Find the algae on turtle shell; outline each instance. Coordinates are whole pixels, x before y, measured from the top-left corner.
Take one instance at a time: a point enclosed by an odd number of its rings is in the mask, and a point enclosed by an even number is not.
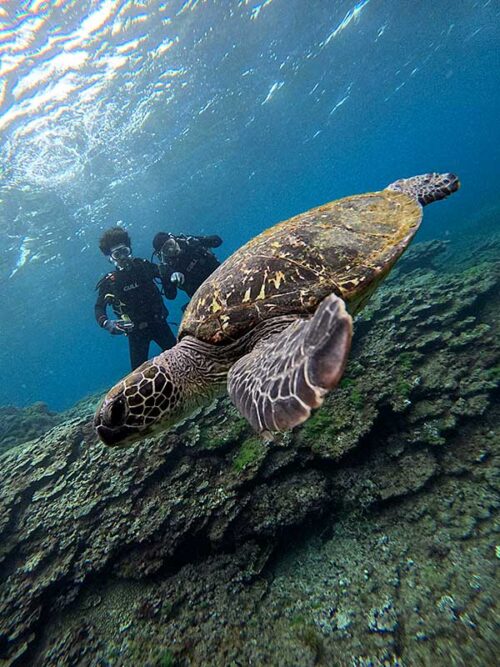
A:
[[[285,432],[305,422],[342,378],[351,346],[352,316],[361,310],[404,253],[420,226],[425,205],[444,199],[460,188],[459,178],[451,173],[427,173],[397,180],[378,191],[345,197],[308,210],[270,227],[251,239],[231,255],[199,286],[188,305],[179,327],[177,343],[130,373],[111,388],[96,411],[94,423],[99,439],[108,446],[125,446],[169,428],[226,389],[232,402],[257,433]]]

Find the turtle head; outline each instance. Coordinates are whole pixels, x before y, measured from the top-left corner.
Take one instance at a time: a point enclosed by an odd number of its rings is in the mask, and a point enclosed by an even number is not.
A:
[[[95,413],[94,426],[98,436],[103,443],[109,446],[118,447],[126,446],[166,428],[179,420],[182,415],[178,409],[178,393],[174,389],[174,384],[167,368],[159,362],[160,356],[145,363],[114,386],[107,394]]]
[[[185,418],[196,408],[209,402],[226,386],[227,371],[231,363],[227,361],[225,352],[187,336],[178,343],[158,356],[146,362],[123,379],[108,392],[95,414],[94,426],[98,436],[106,445],[118,447],[125,446],[164,430]]]

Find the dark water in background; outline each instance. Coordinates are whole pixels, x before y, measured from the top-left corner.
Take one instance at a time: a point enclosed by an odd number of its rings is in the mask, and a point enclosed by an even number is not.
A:
[[[31,2],[14,1],[0,7],[0,130],[1,174],[0,209],[0,403],[23,405],[42,399],[55,409],[66,407],[85,394],[109,386],[128,370],[127,342],[100,331],[93,319],[94,284],[110,268],[96,247],[101,231],[121,220],[132,236],[135,255],[150,257],[152,236],[160,229],[188,233],[219,233],[226,241],[218,253],[222,259],[256,233],[279,220],[339,196],[378,189],[397,178],[431,170],[454,170],[464,183],[460,194],[427,210],[419,240],[447,235],[449,239],[477,229],[498,210],[500,4],[493,0],[424,0],[414,3],[392,0],[306,0],[150,2],[35,0]],[[181,301],[171,309],[171,320],[178,321]]]

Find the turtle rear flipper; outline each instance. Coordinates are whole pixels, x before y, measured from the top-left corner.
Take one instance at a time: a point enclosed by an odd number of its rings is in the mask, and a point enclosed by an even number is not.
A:
[[[460,186],[460,182],[457,176],[452,173],[429,173],[411,177],[400,179],[390,184],[386,189],[405,193],[417,199],[421,206],[443,199],[447,197],[458,190]]]
[[[326,393],[337,385],[342,376],[349,352],[352,334],[352,319],[345,309],[344,302],[337,296],[333,294],[324,299],[311,319],[296,321],[281,332],[259,342],[251,352],[244,356],[233,365],[228,376],[228,392],[234,404],[256,431],[282,431],[290,429],[306,420],[312,409],[320,406]]]

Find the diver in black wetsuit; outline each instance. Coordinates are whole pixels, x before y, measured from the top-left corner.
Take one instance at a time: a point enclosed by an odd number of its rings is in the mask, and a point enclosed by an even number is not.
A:
[[[168,313],[158,287],[155,283],[155,279],[161,279],[158,266],[147,260],[133,257],[130,237],[124,229],[117,227],[106,231],[100,239],[99,246],[104,255],[115,265],[116,269],[102,278],[97,285],[98,295],[95,307],[95,315],[97,323],[111,334],[115,335],[124,334],[128,336],[131,367],[133,370],[147,360],[151,341],[156,342],[163,351],[176,344],[175,337],[166,321]],[[109,304],[118,319],[109,318],[106,311]],[[171,283],[161,280],[169,288]]]
[[[153,240],[154,255],[158,257],[160,263],[159,270],[163,280],[165,297],[169,299],[175,299],[177,292],[177,288],[182,289],[190,298],[212,272],[221,264],[210,249],[219,247],[222,243],[222,239],[218,235],[204,236],[195,236],[175,235],[163,232],[158,232]]]

